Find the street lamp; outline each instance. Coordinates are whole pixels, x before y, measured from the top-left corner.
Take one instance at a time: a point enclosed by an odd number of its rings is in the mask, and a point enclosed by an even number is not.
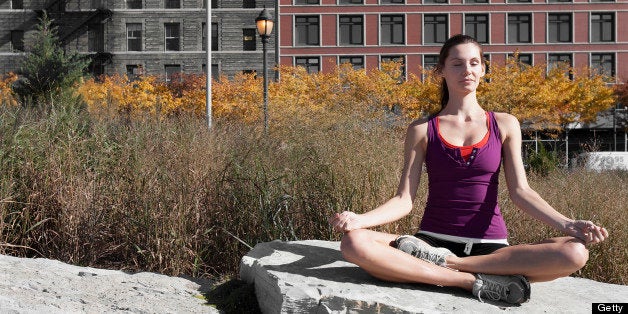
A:
[[[264,105],[263,109],[264,113],[264,128],[265,132],[268,132],[268,89],[267,66],[267,53],[266,44],[268,43],[274,24],[272,18],[265,7],[260,14],[256,19],[256,24],[258,33],[261,38],[263,46],[263,89]]]

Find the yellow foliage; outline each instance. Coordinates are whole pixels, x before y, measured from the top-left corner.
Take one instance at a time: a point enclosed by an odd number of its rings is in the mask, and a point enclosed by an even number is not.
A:
[[[421,77],[411,74],[406,81],[399,80],[402,74],[402,63],[389,62],[374,70],[355,69],[349,64],[340,65],[330,72],[308,74],[304,67],[280,67],[281,82],[269,82],[268,103],[270,126],[318,123],[323,127],[358,121],[362,121],[382,118],[388,112],[400,110],[404,118],[414,119],[440,111],[440,77],[432,71],[424,70]],[[487,110],[509,112],[535,129],[560,128],[574,121],[588,122],[595,118],[596,114],[614,104],[613,89],[606,85],[604,76],[586,74],[576,75],[573,81],[567,74],[575,74],[573,69],[566,67],[556,67],[547,73],[544,63],[533,66],[520,64],[514,59],[508,59],[504,66],[493,65],[484,82],[478,87],[478,99]],[[153,76],[143,76],[131,81],[125,76],[114,75],[101,78],[101,81],[88,80],[79,88],[91,111],[110,111],[129,114],[149,113],[167,116],[183,113],[190,113],[200,116],[205,115],[205,75],[183,75],[166,83]],[[252,74],[238,74],[232,80],[224,76],[212,83],[212,114],[219,119],[237,120],[249,123],[259,123],[263,117],[263,79]]]
[[[0,105],[4,105],[13,106],[17,105],[17,101],[12,91],[12,85],[18,78],[17,74],[11,72],[0,78]]]

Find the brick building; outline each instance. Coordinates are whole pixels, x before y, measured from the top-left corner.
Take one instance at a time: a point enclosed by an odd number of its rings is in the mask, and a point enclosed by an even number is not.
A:
[[[306,66],[311,71],[327,71],[338,63],[349,62],[360,68],[377,68],[382,60],[394,59],[403,61],[407,71],[418,74],[420,66],[430,67],[437,62],[437,55],[442,44],[451,35],[463,33],[476,37],[484,46],[486,56],[490,61],[499,62],[518,50],[520,59],[528,64],[551,63],[565,60],[575,67],[588,66],[595,67],[624,81],[628,79],[628,2],[610,0],[280,0],[280,54],[281,64]]]

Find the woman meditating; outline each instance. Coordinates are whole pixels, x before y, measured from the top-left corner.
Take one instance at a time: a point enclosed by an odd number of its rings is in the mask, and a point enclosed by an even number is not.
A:
[[[330,222],[335,231],[342,232],[341,251],[346,260],[357,265],[375,277],[385,281],[409,283],[420,283],[464,288],[479,298],[518,303],[526,302],[530,296],[530,282],[548,281],[570,275],[584,266],[588,258],[586,245],[598,243],[608,237],[608,231],[590,221],[570,219],[555,210],[528,185],[521,155],[521,130],[518,120],[510,114],[484,111],[476,97],[476,90],[486,72],[482,49],[474,38],[464,35],[455,35],[442,46],[436,71],[442,78],[441,111],[433,116],[415,121],[408,126],[404,147],[404,167],[396,195],[379,207],[362,214],[345,211],[331,216]],[[529,215],[563,233],[564,237],[550,238],[538,243],[509,245],[507,229],[497,202],[499,172],[502,165],[510,197],[515,205]],[[369,228],[396,221],[409,213],[412,209],[424,162],[428,177],[428,196],[418,233],[414,235],[396,235],[373,231]]]

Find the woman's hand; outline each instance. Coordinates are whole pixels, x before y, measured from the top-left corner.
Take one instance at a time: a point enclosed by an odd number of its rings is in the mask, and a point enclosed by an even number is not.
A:
[[[338,232],[342,232],[344,233],[353,230],[362,228],[363,226],[360,224],[361,216],[349,211],[345,211],[341,213],[336,213],[328,220],[334,231]]]
[[[608,232],[605,228],[597,226],[593,222],[589,221],[581,220],[577,220],[567,225],[567,233],[575,237],[584,240],[586,245],[599,243],[605,240],[608,236]]]

